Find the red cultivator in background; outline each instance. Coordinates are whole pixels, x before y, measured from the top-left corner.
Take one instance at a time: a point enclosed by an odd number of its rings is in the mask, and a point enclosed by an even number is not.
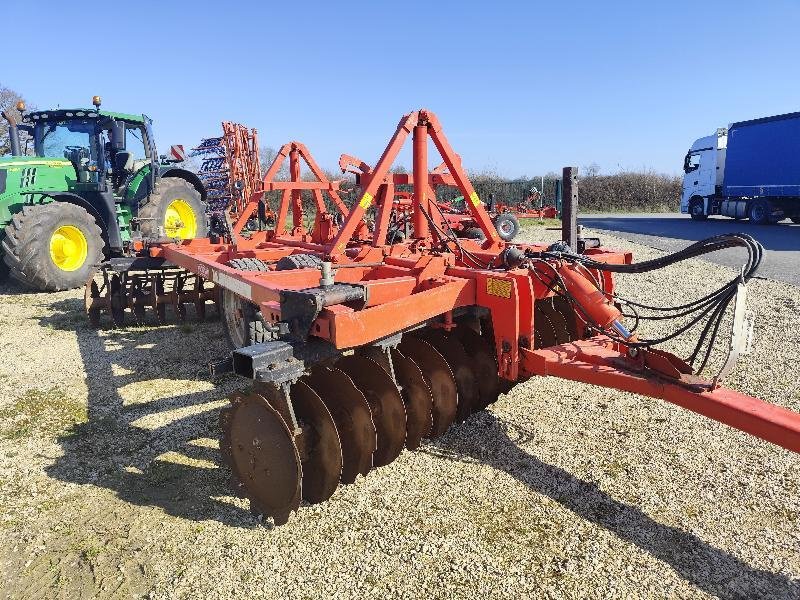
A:
[[[232,230],[223,239],[178,241],[151,246],[127,268],[152,268],[162,260],[220,289],[225,322],[236,349],[225,367],[256,382],[251,392],[235,394],[221,416],[223,453],[232,470],[235,489],[250,498],[253,509],[282,524],[303,499],[313,504],[329,498],[337,487],[392,461],[405,448],[411,449],[494,402],[500,392],[536,375],[551,375],[662,398],[789,449],[800,452],[800,415],[719,386],[720,382],[746,348],[745,285],[761,261],[761,246],[746,235],[717,236],[662,259],[633,264],[629,254],[596,247],[579,254],[563,243],[510,245],[501,239],[434,115],[423,109],[404,116],[374,169],[360,163],[362,196],[349,210],[338,200],[335,183],[325,180],[301,143],[286,144]],[[680,306],[654,307],[616,297],[613,273],[639,273],[731,246],[745,247],[750,255],[741,277],[704,297]],[[484,239],[458,238],[435,203],[434,186],[441,184],[457,185]],[[733,348],[719,375],[709,380],[699,376],[689,363],[705,366],[727,308],[734,304]],[[242,229],[269,189],[283,192],[274,228],[247,234]],[[629,323],[652,316],[681,318],[673,335],[655,340],[639,339]],[[697,345],[688,362],[654,347],[668,338],[699,330]],[[413,174],[397,176],[388,171],[409,134],[413,139]],[[410,221],[409,237],[391,245],[387,240],[401,204]],[[316,222],[309,232],[302,224],[301,190],[311,190],[316,204]],[[447,168],[428,171],[428,139],[432,140]],[[271,178],[288,155],[292,181],[278,183]],[[299,181],[300,158],[304,157],[319,181]],[[327,214],[321,193],[329,193],[341,215]],[[414,190],[399,200],[393,187],[401,183]],[[291,232],[284,227],[290,207],[293,219]],[[371,230],[364,224],[367,215],[375,219]]]

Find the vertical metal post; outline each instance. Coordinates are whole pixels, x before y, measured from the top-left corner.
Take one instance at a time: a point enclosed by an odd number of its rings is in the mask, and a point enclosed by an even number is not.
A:
[[[562,225],[562,240],[568,243],[568,244],[573,251],[577,251],[578,234],[577,229],[578,197],[578,167],[564,167],[562,174],[563,196],[561,213]]]
[[[414,183],[413,192],[413,217],[414,239],[427,238],[429,234],[429,224],[422,210],[430,214],[428,198],[428,171],[427,158],[428,130],[427,125],[416,125],[413,130],[413,179]]]
[[[302,209],[301,190],[294,188],[291,192],[291,198],[293,221],[293,228],[303,227],[302,216]],[[300,181],[300,172],[299,151],[294,147],[289,154],[290,165],[289,163],[290,180],[294,182]]]

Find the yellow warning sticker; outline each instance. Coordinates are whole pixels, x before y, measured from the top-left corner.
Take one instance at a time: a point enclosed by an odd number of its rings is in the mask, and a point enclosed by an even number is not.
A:
[[[370,193],[365,193],[359,203],[359,206],[363,209],[368,209],[372,203],[373,197]]]
[[[494,296],[506,298],[510,298],[512,291],[512,281],[492,278],[487,278],[487,293]]]
[[[478,207],[481,203],[477,193],[473,191],[470,195],[470,199],[473,205]]]

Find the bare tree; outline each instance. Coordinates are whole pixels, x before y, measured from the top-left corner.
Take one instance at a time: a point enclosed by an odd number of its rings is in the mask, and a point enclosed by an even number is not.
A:
[[[593,161],[592,163],[583,167],[582,171],[582,177],[595,177],[600,175],[601,169],[599,164]]]
[[[278,154],[276,150],[269,146],[262,146],[259,151],[262,175],[264,175],[272,164]],[[284,161],[275,177],[276,180],[289,180],[289,171],[288,160],[284,160]]]
[[[0,110],[6,111],[19,122],[21,115],[15,105],[20,101],[24,101],[24,98],[17,92],[0,84]],[[8,122],[4,119],[0,118],[0,156],[10,152],[10,144],[8,130]],[[25,146],[25,141],[23,138],[23,149]]]

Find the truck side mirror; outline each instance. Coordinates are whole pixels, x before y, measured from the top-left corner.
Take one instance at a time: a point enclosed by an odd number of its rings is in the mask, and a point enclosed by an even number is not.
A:
[[[112,149],[115,151],[120,151],[126,149],[126,127],[124,122],[116,121],[111,125],[111,139]]]

